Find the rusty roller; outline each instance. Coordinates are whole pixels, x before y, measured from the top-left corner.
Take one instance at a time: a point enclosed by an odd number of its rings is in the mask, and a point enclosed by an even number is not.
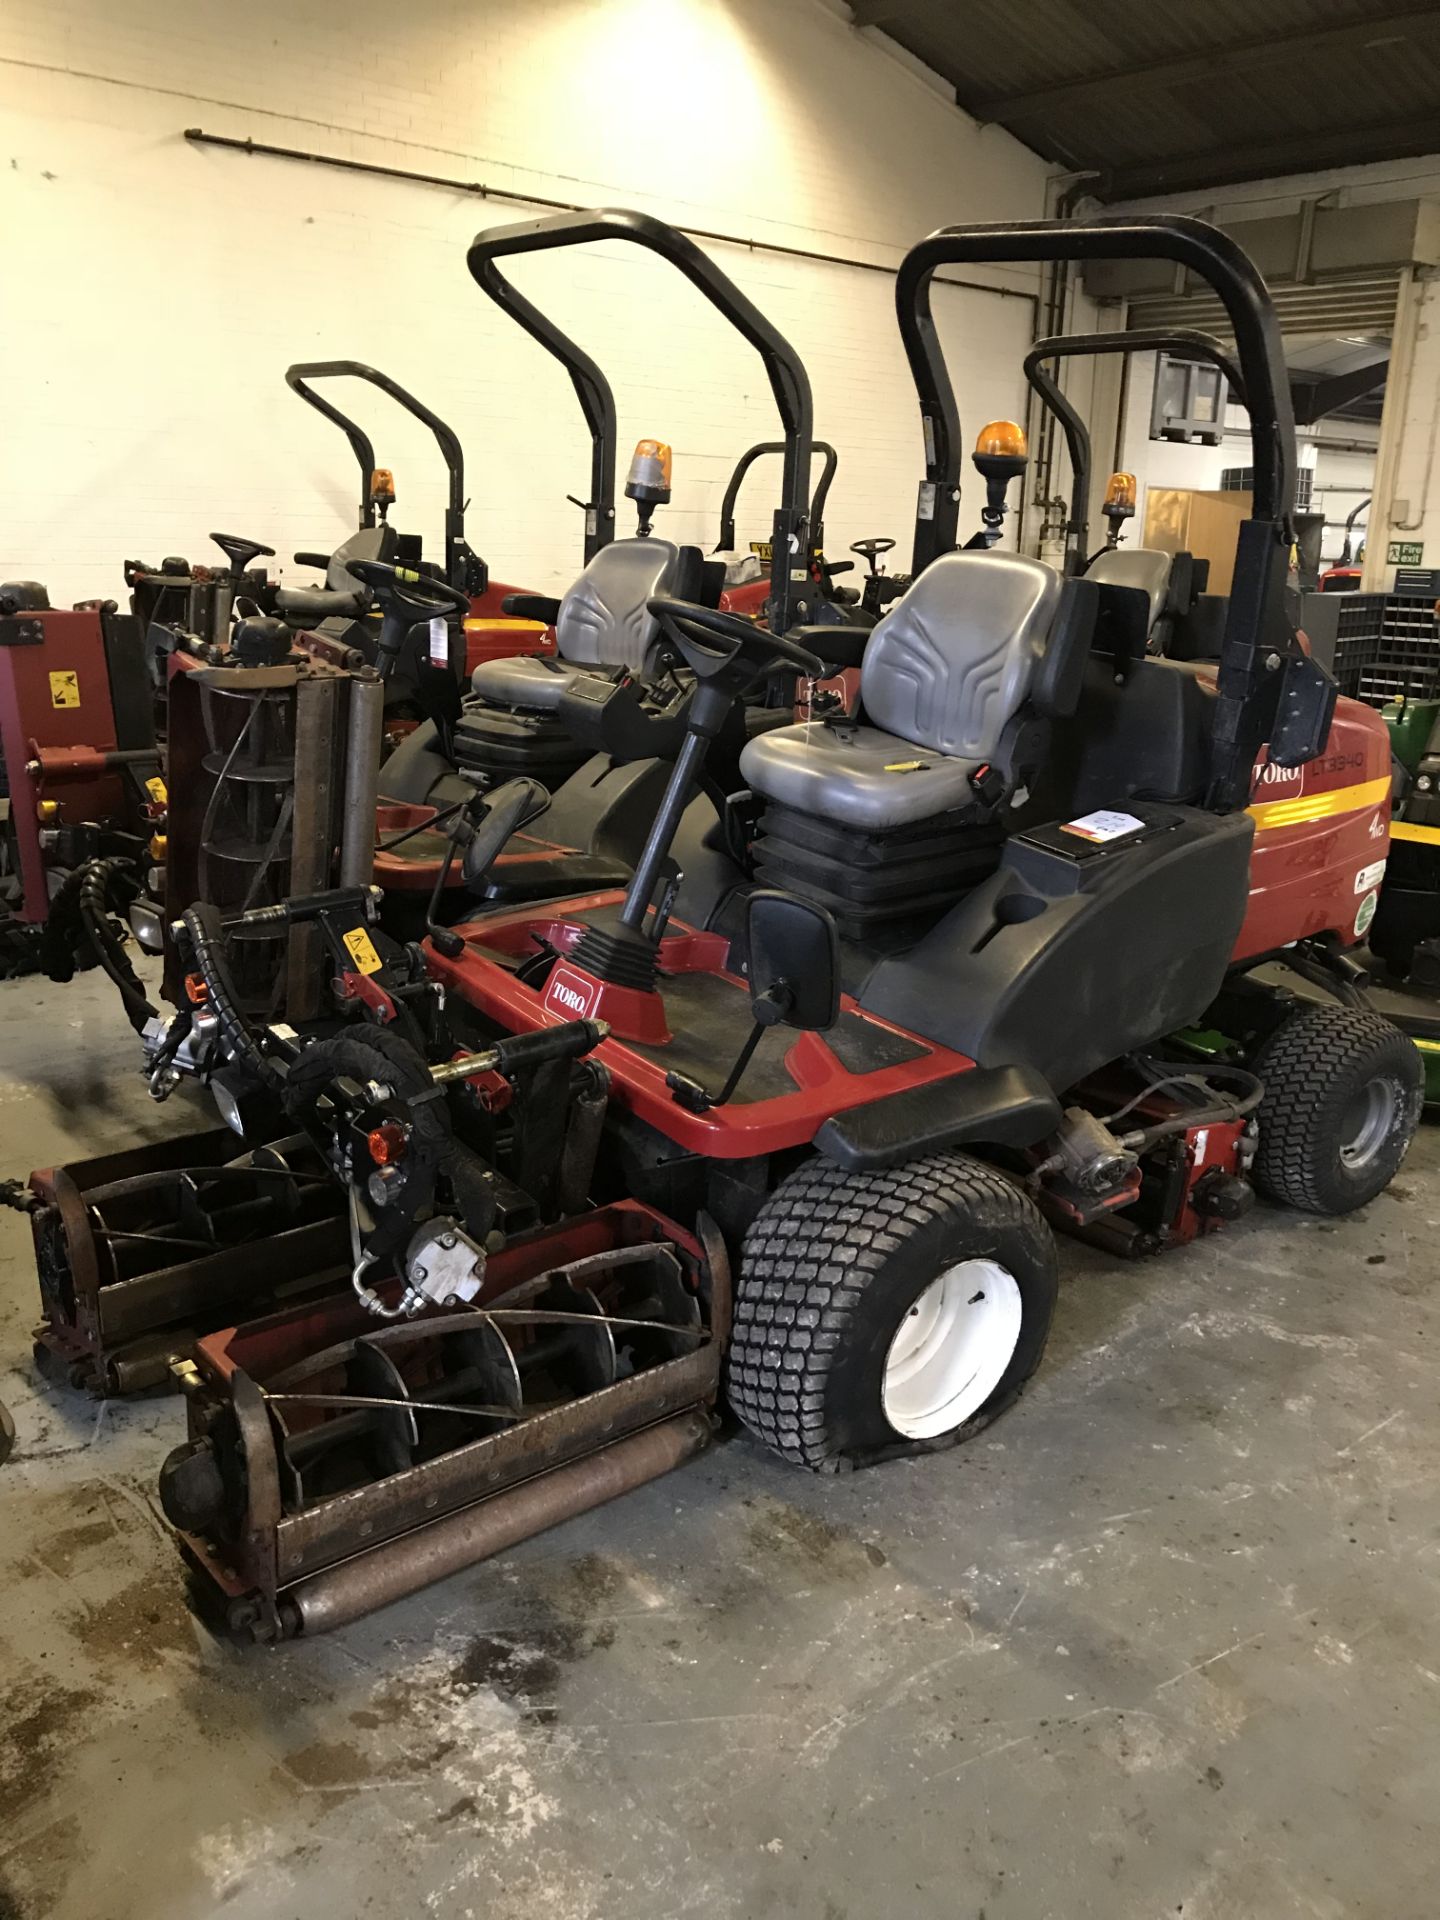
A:
[[[188,1385],[191,1439],[165,1461],[160,1498],[190,1562],[235,1629],[266,1641],[336,1627],[668,1470],[709,1444],[729,1286],[718,1238],[703,1249],[648,1210],[626,1203],[594,1213],[565,1230],[495,1256],[481,1301],[381,1327],[342,1298],[200,1341]]]

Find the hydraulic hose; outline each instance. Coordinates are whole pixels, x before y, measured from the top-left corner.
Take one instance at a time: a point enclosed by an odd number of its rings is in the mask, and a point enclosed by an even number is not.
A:
[[[1264,1090],[1262,1080],[1248,1070],[1222,1063],[1208,1063],[1194,1074],[1178,1073],[1156,1082],[1146,1089],[1146,1094],[1158,1091],[1165,1085],[1184,1082],[1196,1089],[1208,1082],[1220,1082],[1220,1099],[1190,1108],[1168,1119],[1120,1136],[1121,1144],[1131,1151],[1143,1153],[1163,1138],[1198,1127],[1234,1121],[1248,1117],[1260,1104]],[[1227,1097],[1222,1090],[1226,1080],[1236,1087],[1235,1095]]]
[[[51,904],[42,945],[42,963],[49,978],[63,984],[73,977],[80,940],[87,939],[96,961],[118,989],[128,1020],[138,1033],[158,1015],[109,921],[114,889],[122,876],[130,877],[130,864],[121,857],[91,859],[69,874]]]
[[[218,911],[209,903],[197,903],[185,912],[182,922],[190,949],[191,958],[207,989],[207,1003],[216,1015],[221,1041],[227,1055],[247,1070],[265,1088],[278,1092],[285,1080],[285,1072],[265,1055],[248,1020],[240,1009],[234,984],[223,956],[221,923]]]

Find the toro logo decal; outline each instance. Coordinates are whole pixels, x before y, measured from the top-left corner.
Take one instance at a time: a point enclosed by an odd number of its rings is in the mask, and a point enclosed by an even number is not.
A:
[[[1252,799],[1271,800],[1300,794],[1303,787],[1305,766],[1285,767],[1271,764],[1267,759],[1257,763],[1253,773],[1251,793]]]
[[[564,968],[559,968],[552,975],[545,995],[544,1004],[548,1010],[561,1013],[570,1018],[585,1018],[589,1016],[599,991],[598,984]]]

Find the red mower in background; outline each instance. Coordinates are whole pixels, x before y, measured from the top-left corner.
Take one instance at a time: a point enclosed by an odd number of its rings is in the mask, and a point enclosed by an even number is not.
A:
[[[741,487],[751,467],[762,457],[785,454],[784,441],[755,443],[740,456],[727,482],[721,505],[719,535],[711,557],[725,560],[725,580],[719,603],[721,610],[763,620],[770,591],[771,541],[754,539],[743,554],[737,546],[735,512]],[[812,453],[824,461],[810,503],[808,574],[819,596],[815,610],[817,619],[831,617],[861,625],[873,624],[860,606],[859,592],[832,584],[839,575],[853,570],[853,561],[828,562],[824,550],[824,512],[839,457],[830,442],[812,441]]]
[[[53,608],[43,585],[30,581],[0,584],[0,744],[8,802],[0,876],[0,978],[43,969],[64,980],[87,960],[87,925],[103,925],[105,886],[84,888],[82,875],[102,863],[105,877],[146,864],[163,865],[165,794],[154,730],[149,683],[137,622],[109,601],[89,601],[70,609]]]
[[[357,532],[330,556],[297,553],[295,562],[325,570],[325,586],[320,589],[280,589],[273,609],[293,625],[310,618],[325,632],[367,651],[365,634],[336,624],[363,620],[369,605],[365,586],[348,564],[354,559],[386,561],[444,581],[465,596],[467,604],[453,639],[427,634],[425,644],[467,676],[482,662],[512,655],[545,655],[554,651],[554,635],[545,623],[506,615],[502,603],[517,588],[490,579],[488,568],[465,535],[466,494],[463,450],[457,434],[440,416],[388,376],[356,360],[295,363],[284,374],[290,390],[345,433],[361,475]],[[352,377],[377,388],[432,431],[448,478],[440,560],[427,562],[421,537],[399,533],[388,519],[396,499],[393,471],[377,465],[373,441],[360,425],[315,388],[315,381]],[[392,697],[412,679],[411,663],[403,658],[394,667]],[[453,606],[446,610],[454,629]]]
[[[634,535],[615,538],[616,414],[610,383],[591,357],[500,273],[483,234],[470,249],[470,269],[481,289],[563,365],[579,398],[592,443],[584,569],[564,597],[511,595],[507,608],[552,624],[559,638],[555,659],[494,661],[478,669],[459,717],[418,728],[384,766],[376,876],[389,895],[388,918],[396,931],[417,932],[427,919],[448,921],[479,899],[524,900],[627,881],[664,787],[668,762],[680,749],[694,678],[652,608],[667,597],[714,607],[725,600],[724,562],[653,531],[653,516],[670,495],[670,448],[652,440],[640,442],[624,490],[639,512]],[[793,349],[730,279],[677,230],[632,214],[604,210],[545,227],[538,244],[550,250],[602,237],[621,238],[658,252],[697,286],[720,317],[762,354],[784,436],[748,450],[730,477],[722,510],[722,540],[733,540],[733,511],[741,483],[753,462],[774,449],[781,455],[781,504],[774,517],[766,580],[740,588],[777,633],[803,620],[827,621],[837,610],[804,555],[810,551],[807,485],[812,456],[808,433],[802,450],[795,396],[807,377]],[[494,787],[521,779],[532,782],[531,821],[484,871],[483,892],[465,893],[463,846]],[[738,784],[738,755],[748,736],[791,717],[793,672],[729,715],[711,761],[716,797]],[[835,467],[830,450],[814,497],[821,508]],[[856,637],[838,623],[832,631],[853,648]],[[501,250],[511,228],[494,235]]]

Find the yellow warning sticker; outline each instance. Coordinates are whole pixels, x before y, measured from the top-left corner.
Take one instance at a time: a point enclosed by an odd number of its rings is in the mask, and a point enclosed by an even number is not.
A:
[[[146,779],[144,783],[145,790],[149,798],[155,805],[163,807],[168,805],[168,791],[164,780],[157,776]]]
[[[57,709],[77,709],[81,704],[77,671],[51,671],[48,676],[52,706]]]
[[[362,927],[356,927],[344,933],[343,938],[344,944],[360,972],[367,975],[380,971],[383,963],[366,929]]]

